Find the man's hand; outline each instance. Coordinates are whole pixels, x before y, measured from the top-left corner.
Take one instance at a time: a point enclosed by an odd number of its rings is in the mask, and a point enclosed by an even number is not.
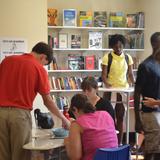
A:
[[[156,108],[160,106],[156,105],[158,104],[157,100],[153,98],[145,97],[145,100],[142,101],[144,104],[145,105],[152,108]]]

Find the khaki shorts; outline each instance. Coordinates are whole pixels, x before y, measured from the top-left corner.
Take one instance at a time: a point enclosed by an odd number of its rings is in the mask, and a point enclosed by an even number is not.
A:
[[[27,110],[10,107],[0,107],[0,160],[30,160],[31,157],[29,151],[25,150],[22,148],[24,144],[28,143],[31,139],[31,131],[32,123],[31,118],[30,111]]]
[[[160,153],[160,112],[154,112],[146,113],[142,112],[142,121],[145,137],[145,152],[148,153]]]

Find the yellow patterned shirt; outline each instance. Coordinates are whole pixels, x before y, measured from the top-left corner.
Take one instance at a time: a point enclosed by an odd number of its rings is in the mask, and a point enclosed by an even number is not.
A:
[[[107,79],[108,83],[112,85],[112,87],[129,87],[128,80],[127,82],[127,77],[128,65],[125,59],[125,56],[123,52],[120,56],[119,56],[114,53],[114,52],[111,53],[112,55],[112,62],[110,68],[109,74]],[[102,59],[102,65],[106,65],[107,67],[108,63],[108,54],[110,53],[107,53],[107,55],[106,53]],[[132,65],[133,63],[132,57],[128,54],[127,53],[129,60],[129,65]]]

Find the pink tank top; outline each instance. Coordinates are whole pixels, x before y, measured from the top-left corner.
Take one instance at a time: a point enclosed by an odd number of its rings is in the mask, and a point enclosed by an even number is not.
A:
[[[83,128],[83,132],[81,136],[82,142],[83,151],[83,155],[82,160],[93,160],[94,155],[97,148],[109,148],[116,147],[118,146],[118,142],[115,128],[113,119],[111,117],[106,111],[95,111],[97,112],[86,114],[84,114],[80,116],[76,119],[77,123]]]

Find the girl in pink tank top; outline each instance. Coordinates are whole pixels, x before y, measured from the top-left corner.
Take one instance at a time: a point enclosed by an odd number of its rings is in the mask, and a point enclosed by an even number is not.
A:
[[[114,122],[110,115],[107,112],[103,111],[95,111],[95,107],[91,104],[85,95],[81,94],[76,94],[78,95],[73,96],[71,102],[71,109],[74,114],[76,118],[76,119],[71,125],[70,130],[69,137],[65,139],[65,145],[67,150],[68,156],[69,156],[71,160],[92,160],[94,156],[95,152],[97,148],[108,148],[117,147],[118,145],[117,137],[115,129]]]

